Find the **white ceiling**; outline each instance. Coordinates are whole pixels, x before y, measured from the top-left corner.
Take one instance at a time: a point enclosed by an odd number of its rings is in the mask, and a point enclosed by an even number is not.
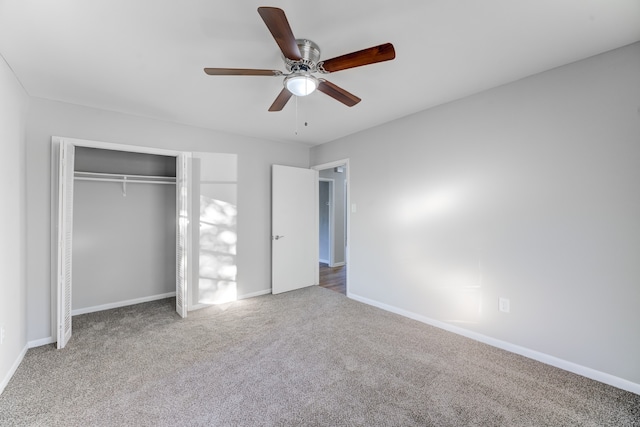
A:
[[[640,40],[640,0],[320,0],[316,1],[274,0],[270,2],[242,0],[0,0],[0,52],[31,96],[50,99],[256,137],[314,145],[323,143],[394,119]],[[325,78],[363,99],[351,109],[319,92],[297,100],[293,97],[281,113],[266,111],[282,88],[282,77],[242,76],[206,76],[203,67],[284,69],[278,47],[257,12],[257,6],[274,6],[284,9],[295,36],[316,41],[325,59],[387,42],[395,44],[396,60],[328,74]]]

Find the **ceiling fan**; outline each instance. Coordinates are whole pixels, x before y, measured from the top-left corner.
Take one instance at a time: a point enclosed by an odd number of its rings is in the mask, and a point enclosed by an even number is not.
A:
[[[391,42],[347,54],[326,60],[320,61],[320,50],[317,44],[307,39],[295,39],[285,14],[283,10],[273,7],[259,7],[258,11],[282,52],[287,73],[277,70],[225,68],[204,68],[206,75],[271,76],[277,77],[284,76],[284,87],[271,106],[268,111],[281,111],[292,96],[306,96],[317,90],[350,107],[359,103],[361,99],[338,86],[322,78],[314,77],[314,73],[326,74],[342,70],[395,59],[395,51]]]

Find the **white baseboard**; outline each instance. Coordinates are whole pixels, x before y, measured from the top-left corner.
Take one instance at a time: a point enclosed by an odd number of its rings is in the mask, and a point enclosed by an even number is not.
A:
[[[323,263],[328,265],[330,264],[329,260],[323,259],[319,259],[319,263]]]
[[[147,302],[173,297],[177,294],[174,292],[170,292],[168,293],[160,294],[151,296],[138,298],[129,300],[106,304],[72,310],[72,316],[89,313],[111,309]]]
[[[599,371],[540,352],[497,339],[424,316],[357,295],[348,292],[347,296],[352,299],[420,322],[496,347],[576,374],[634,393],[640,395],[640,384]]]
[[[51,344],[56,342],[56,339],[52,337],[49,337],[40,339],[36,340],[30,341],[27,344],[28,348],[32,348],[41,346]]]
[[[264,290],[247,294],[239,295],[237,296],[237,300],[248,299],[246,298],[251,298],[268,294],[271,294],[272,290],[271,289],[267,289],[265,290]]]
[[[22,361],[28,349],[26,344],[12,365],[10,369],[0,383],[0,395],[2,393],[15,373]]]
[[[330,265],[330,267],[340,267],[345,265],[345,262],[337,262],[335,263]]]

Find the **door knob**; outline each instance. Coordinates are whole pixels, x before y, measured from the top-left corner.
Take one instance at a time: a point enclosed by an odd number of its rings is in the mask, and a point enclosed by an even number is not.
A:
[[[277,236],[273,236],[274,241],[275,240],[278,240],[285,237],[286,236],[280,235],[275,235]]]

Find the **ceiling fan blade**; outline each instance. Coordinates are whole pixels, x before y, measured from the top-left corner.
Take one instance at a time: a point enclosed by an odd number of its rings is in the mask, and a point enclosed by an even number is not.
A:
[[[336,85],[324,79],[320,79],[320,82],[317,89],[325,94],[350,107],[354,106],[362,100],[360,98],[350,93]]]
[[[209,75],[233,75],[256,76],[278,76],[282,75],[282,72],[277,70],[253,69],[226,68],[225,68],[204,68],[204,72]]]
[[[326,72],[333,72],[342,70],[390,60],[395,59],[395,51],[393,45],[390,43],[380,45],[347,54],[327,60],[322,62],[322,66]]]
[[[271,106],[268,111],[273,112],[282,110],[292,96],[292,93],[290,92],[285,88],[282,89],[282,90],[275,100]]]
[[[258,12],[268,28],[285,57],[292,60],[300,60],[302,57],[294,35],[283,10],[275,7],[259,7]]]

